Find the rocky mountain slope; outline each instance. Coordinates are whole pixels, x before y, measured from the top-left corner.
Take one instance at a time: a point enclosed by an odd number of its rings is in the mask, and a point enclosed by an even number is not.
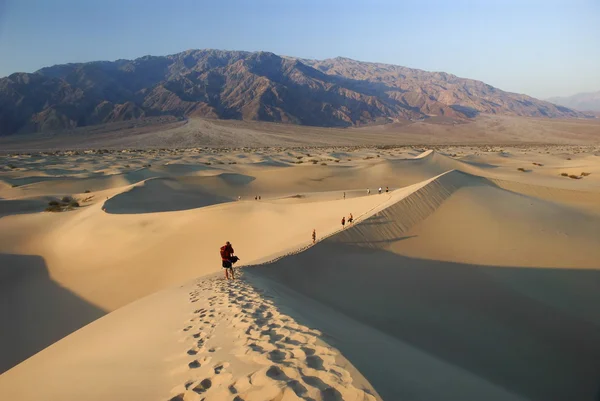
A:
[[[432,116],[445,116],[459,119],[473,117],[480,113],[527,116],[562,117],[584,117],[582,113],[523,95],[505,92],[478,81],[460,78],[450,74],[417,70],[393,65],[361,62],[344,58],[338,58],[319,61],[282,57],[272,53],[210,50],[191,50],[168,56],[147,56],[132,60],[105,61],[60,65],[44,68],[32,74],[16,73],[0,80],[0,135],[49,131],[146,117],[165,116],[255,120],[329,127],[346,127],[396,119],[423,119]]]

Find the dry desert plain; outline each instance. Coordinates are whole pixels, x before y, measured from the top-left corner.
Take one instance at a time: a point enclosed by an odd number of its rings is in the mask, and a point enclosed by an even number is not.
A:
[[[288,144],[278,147],[97,150],[6,152],[0,159],[0,400],[186,400],[508,400],[531,401],[598,400],[600,388],[600,146],[592,144],[369,147],[365,145],[312,147]],[[228,239],[241,259],[234,282],[223,280],[218,249]],[[342,229],[340,219],[352,213],[356,221]],[[312,245],[311,230],[316,229],[317,243]]]

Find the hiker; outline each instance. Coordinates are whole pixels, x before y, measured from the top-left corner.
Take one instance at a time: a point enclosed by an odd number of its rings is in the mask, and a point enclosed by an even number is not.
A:
[[[258,200],[258,196],[255,196],[255,200]]]
[[[390,192],[389,191],[389,187],[387,185],[386,187],[386,193]]]
[[[379,194],[383,193],[382,192],[382,188],[380,186],[378,190]]]
[[[312,234],[312,243],[315,244],[316,240],[316,231],[317,230],[313,229]]]
[[[241,196],[238,196],[238,201],[241,201]]]
[[[345,216],[343,216],[341,222],[343,230],[345,228],[345,224],[346,220],[345,221]]]
[[[229,271],[231,274],[231,279],[235,279],[234,278],[233,264],[237,262],[239,259],[238,257],[233,255],[234,251],[231,244],[228,240],[225,245],[220,248],[220,253],[222,260],[222,266],[225,270],[225,277],[228,281],[229,277]]]
[[[367,191],[367,195],[370,195],[370,190],[368,187]]]
[[[346,193],[344,191],[343,193],[343,199],[347,198],[346,197]]]
[[[353,223],[353,217],[352,213],[350,213],[348,219],[348,221],[350,224]]]
[[[259,194],[258,199],[259,200],[261,200],[261,196]]]

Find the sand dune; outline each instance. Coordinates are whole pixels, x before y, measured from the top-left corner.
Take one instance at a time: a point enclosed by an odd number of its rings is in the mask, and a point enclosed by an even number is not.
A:
[[[357,355],[353,362],[385,399],[451,399],[477,397],[489,399],[593,399],[597,391],[600,362],[600,321],[594,310],[599,303],[600,275],[597,269],[600,258],[600,219],[563,207],[503,191],[478,178],[450,171],[367,220],[326,240],[307,251],[249,271],[260,278],[274,280],[326,307],[339,311],[357,322],[380,331],[369,342],[378,342],[382,333],[393,338],[397,358],[388,359],[389,349],[360,351],[354,348],[354,328],[346,327],[334,343],[346,355]],[[397,375],[412,369],[419,364],[423,376],[429,368],[439,370],[439,376],[428,376],[428,382],[414,382],[413,374]],[[457,376],[454,389],[446,387],[446,376]],[[321,330],[327,331],[338,322],[330,321]],[[493,219],[492,212],[500,213],[504,220]],[[415,356],[414,348],[429,355]]]
[[[125,214],[134,213],[149,213],[193,209],[232,201],[232,197],[225,197],[203,191],[202,187],[192,188],[180,180],[176,180],[168,178],[156,178],[147,180],[139,184],[134,186],[130,189],[111,198],[104,203],[104,210],[109,213]]]
[[[596,400],[598,389],[600,323],[596,309],[600,302],[600,189],[600,164],[596,147],[538,147],[504,148],[486,147],[449,147],[424,153],[415,148],[381,149],[173,150],[123,153],[7,156],[0,174],[0,297],[0,322],[12,322],[0,334],[0,371],[0,399],[245,400],[436,400],[459,399],[521,400]],[[223,282],[217,249],[229,239],[242,259],[242,280]],[[82,207],[63,213],[41,212],[48,201],[66,195],[79,199]],[[591,173],[576,180],[559,175],[566,169]],[[340,218],[352,213],[357,221],[342,230]],[[319,242],[312,247],[309,233],[315,228]]]

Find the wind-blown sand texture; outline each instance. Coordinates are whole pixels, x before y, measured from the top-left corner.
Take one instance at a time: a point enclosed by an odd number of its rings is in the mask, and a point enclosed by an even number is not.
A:
[[[0,399],[37,400],[451,400],[598,400],[600,385],[600,146],[498,146],[422,148],[313,148],[144,150],[44,152],[0,155],[0,363]],[[224,281],[217,248],[229,239],[241,259],[236,281]],[[44,212],[49,202],[66,196],[75,198],[80,206],[60,212]],[[356,221],[342,229],[340,218],[352,213]],[[317,243],[312,246],[312,229],[317,231]]]

